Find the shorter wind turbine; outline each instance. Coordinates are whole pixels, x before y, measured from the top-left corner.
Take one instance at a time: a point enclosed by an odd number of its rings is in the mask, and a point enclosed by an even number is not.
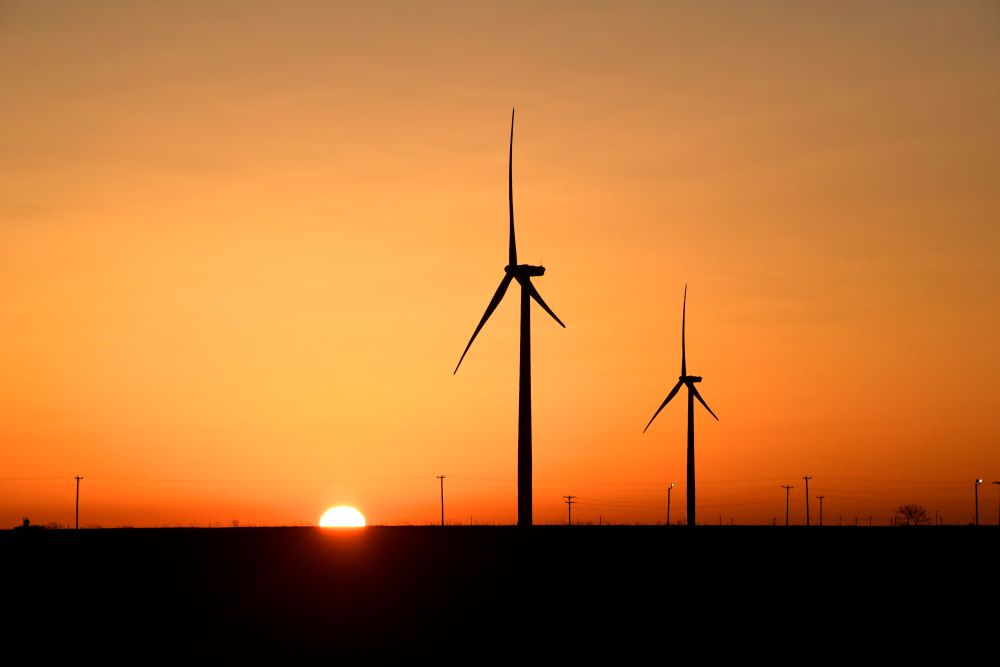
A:
[[[696,525],[695,504],[695,469],[694,446],[694,401],[695,397],[718,422],[718,417],[712,411],[696,389],[695,384],[702,381],[702,376],[687,376],[686,363],[685,330],[686,326],[686,299],[687,285],[685,285],[682,313],[682,355],[681,374],[677,383],[669,393],[666,398],[656,411],[643,431],[644,434],[657,416],[678,392],[682,386],[687,386],[688,390],[687,411],[688,417],[687,440],[687,525],[692,526]]]

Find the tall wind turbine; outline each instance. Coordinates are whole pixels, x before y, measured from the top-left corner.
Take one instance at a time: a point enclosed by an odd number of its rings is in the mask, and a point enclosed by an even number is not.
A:
[[[509,254],[508,263],[504,268],[504,276],[464,351],[453,373],[457,373],[459,367],[479,332],[500,303],[512,281],[516,280],[521,288],[519,406],[518,431],[518,526],[528,526],[532,525],[532,434],[531,399],[530,299],[534,299],[559,325],[565,328],[564,324],[547,305],[531,281],[531,277],[543,276],[545,267],[517,263],[512,186],[512,158],[514,119],[514,109],[512,111],[509,156],[508,183],[509,219]]]
[[[686,361],[685,332],[686,308],[686,294],[687,288],[685,284],[684,299],[682,313],[682,355],[681,374],[677,383],[669,393],[666,398],[653,415],[643,432],[644,434],[656,417],[678,392],[682,386],[687,386],[688,390],[687,411],[688,416],[687,445],[687,522],[690,527],[696,525],[695,504],[695,468],[694,445],[694,401],[695,397],[718,422],[718,417],[712,411],[696,389],[695,384],[702,381],[702,376],[687,376]]]

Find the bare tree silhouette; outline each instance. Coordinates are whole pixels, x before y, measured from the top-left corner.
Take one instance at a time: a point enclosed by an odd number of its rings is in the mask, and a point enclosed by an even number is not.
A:
[[[897,515],[903,518],[906,522],[906,526],[915,525],[920,525],[929,522],[926,509],[920,505],[912,504],[909,504],[898,507],[896,511]]]

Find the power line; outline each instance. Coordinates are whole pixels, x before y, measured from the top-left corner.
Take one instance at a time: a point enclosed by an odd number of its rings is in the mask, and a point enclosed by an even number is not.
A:
[[[195,479],[173,478],[130,478],[108,477],[90,477],[91,480],[121,482],[183,483],[200,484],[317,484],[350,483],[411,480],[427,479],[436,477],[431,475],[421,475],[417,476],[354,478],[309,479],[291,480],[245,479]]]
[[[829,477],[824,476],[824,479],[828,479],[838,481],[849,481],[876,484],[916,484],[939,485],[953,484],[954,485],[963,485],[968,483],[962,482],[950,480],[913,480],[891,479],[856,478],[850,477],[839,477],[835,476]]]

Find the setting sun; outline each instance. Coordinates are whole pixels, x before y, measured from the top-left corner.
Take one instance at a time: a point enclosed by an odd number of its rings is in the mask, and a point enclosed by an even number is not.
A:
[[[364,516],[358,509],[348,506],[337,506],[327,510],[322,516],[319,523],[320,527],[362,527],[366,526],[366,520]]]

